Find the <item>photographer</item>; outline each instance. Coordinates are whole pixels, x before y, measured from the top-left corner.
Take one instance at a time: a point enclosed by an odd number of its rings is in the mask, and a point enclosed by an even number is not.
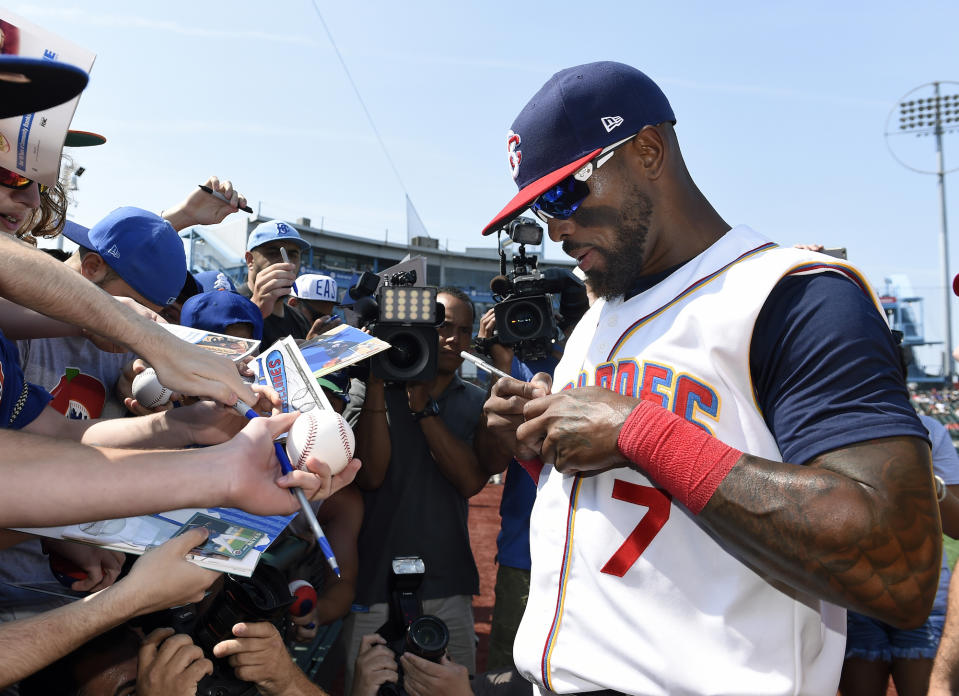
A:
[[[393,557],[413,554],[424,559],[427,571],[420,590],[425,612],[440,617],[450,627],[450,657],[473,672],[475,668],[475,637],[471,595],[478,593],[478,577],[471,551],[467,523],[467,499],[481,489],[489,476],[473,449],[474,434],[481,422],[484,391],[463,381],[455,374],[462,362],[460,352],[468,348],[472,337],[473,307],[469,297],[456,288],[441,288],[436,299],[445,307],[445,319],[439,330],[438,368],[436,377],[428,383],[389,383],[371,378],[366,386],[356,380],[345,415],[356,432],[357,453],[365,464],[356,482],[364,492],[365,510],[359,541],[360,565],[354,611],[345,619],[344,642],[347,647],[347,691],[352,681],[352,672],[362,636],[376,631],[387,620],[388,578]]]
[[[127,576],[108,588],[76,602],[30,618],[0,626],[0,652],[5,656],[0,665],[0,686],[8,686],[68,653],[95,636],[135,616],[198,600],[209,585],[216,580],[219,574],[188,562],[183,556],[206,539],[207,532],[203,529],[194,529],[167,542],[139,558]]]
[[[145,637],[139,649],[137,660],[136,693],[140,696],[195,696],[198,683],[202,677],[212,672],[212,663],[204,657],[202,649],[195,644],[189,635],[176,633],[172,628],[158,628]]]
[[[408,696],[527,696],[530,692],[530,684],[514,670],[505,672],[488,672],[471,679],[466,669],[443,655],[437,663],[409,652],[401,656],[398,663],[394,654],[386,645],[385,640],[377,634],[364,635],[355,667],[355,678],[350,696],[376,696],[380,686],[386,683],[396,683],[401,666],[404,674],[403,686]]]
[[[262,696],[325,696],[325,692],[310,681],[290,658],[282,639],[275,626],[268,622],[242,622],[235,625],[232,630],[235,638],[222,641],[214,647],[214,655],[219,658],[227,658],[237,677],[243,681],[255,683]]]

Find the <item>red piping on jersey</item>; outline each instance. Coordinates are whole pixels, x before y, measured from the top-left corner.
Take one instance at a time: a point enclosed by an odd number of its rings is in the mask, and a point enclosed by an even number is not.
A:
[[[582,479],[581,475],[576,475],[571,489],[567,523],[566,539],[561,567],[561,578],[559,583],[555,613],[544,648],[541,668],[542,672],[543,684],[548,690],[553,691],[550,675],[550,663],[551,653],[556,643],[555,639],[561,622],[565,598],[566,586],[568,581],[571,562],[571,550],[576,507]]]
[[[641,318],[634,323],[617,339],[607,357],[607,361],[611,361],[615,355],[626,341],[642,326],[658,316],[683,299],[688,295],[696,291],[713,280],[734,265],[752,256],[779,246],[773,242],[769,242],[744,253],[732,261],[710,274],[696,281],[681,292],[677,296],[659,308]]]

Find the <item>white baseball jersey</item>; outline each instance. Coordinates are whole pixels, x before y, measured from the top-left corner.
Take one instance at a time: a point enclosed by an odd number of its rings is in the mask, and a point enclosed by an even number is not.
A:
[[[622,467],[595,476],[562,476],[547,463],[541,472],[531,522],[532,577],[528,605],[515,640],[514,655],[519,671],[545,693],[573,693],[609,689],[631,694],[817,694],[835,694],[843,659],[846,623],[844,610],[773,581],[735,558],[696,524],[692,514],[642,473]],[[597,301],[576,327],[554,377],[553,390],[596,384],[659,403],[737,449],[774,461],[782,458],[756,403],[751,382],[749,352],[754,324],[770,290],[786,275],[834,271],[854,279],[879,304],[860,274],[847,264],[813,252],[780,247],[741,225],[654,287],[628,300]]]

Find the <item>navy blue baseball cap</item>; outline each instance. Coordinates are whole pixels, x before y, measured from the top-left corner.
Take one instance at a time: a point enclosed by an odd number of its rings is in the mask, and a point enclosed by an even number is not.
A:
[[[236,288],[234,283],[223,271],[213,270],[195,273],[194,276],[202,292],[208,292],[216,290],[221,290],[235,292]]]
[[[247,323],[253,327],[253,339],[262,340],[263,330],[263,318],[259,308],[248,299],[236,293],[216,290],[201,293],[190,298],[184,303],[181,311],[180,324],[190,327],[223,334],[227,326],[238,323]]]
[[[575,172],[599,154],[602,149],[639,132],[643,127],[669,121],[675,123],[673,111],[665,95],[655,82],[639,70],[621,63],[605,61],[572,67],[554,74],[532,98],[518,115],[507,135],[507,155],[512,175],[520,191],[481,232],[485,235],[494,232],[519,214],[544,192]]]
[[[309,243],[302,239],[295,227],[286,222],[274,220],[262,223],[254,229],[247,241],[247,251],[251,251],[255,248],[264,244],[277,240],[287,240],[292,242],[304,249],[309,248]]]
[[[165,306],[172,304],[183,290],[187,275],[186,260],[183,243],[173,226],[160,216],[146,210],[129,206],[116,209],[87,230],[79,225],[64,228],[64,236],[81,246],[96,252],[122,279],[145,298],[156,305]]]
[[[66,102],[78,95],[86,87],[89,78],[87,72],[78,67],[61,62],[36,58],[28,58],[10,54],[0,55],[0,118],[13,117],[45,110]]]

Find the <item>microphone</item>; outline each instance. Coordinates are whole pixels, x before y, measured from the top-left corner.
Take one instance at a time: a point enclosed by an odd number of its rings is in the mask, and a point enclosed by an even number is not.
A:
[[[509,293],[510,287],[510,283],[507,277],[503,275],[498,275],[493,277],[490,283],[491,292],[497,295],[505,295]]]

